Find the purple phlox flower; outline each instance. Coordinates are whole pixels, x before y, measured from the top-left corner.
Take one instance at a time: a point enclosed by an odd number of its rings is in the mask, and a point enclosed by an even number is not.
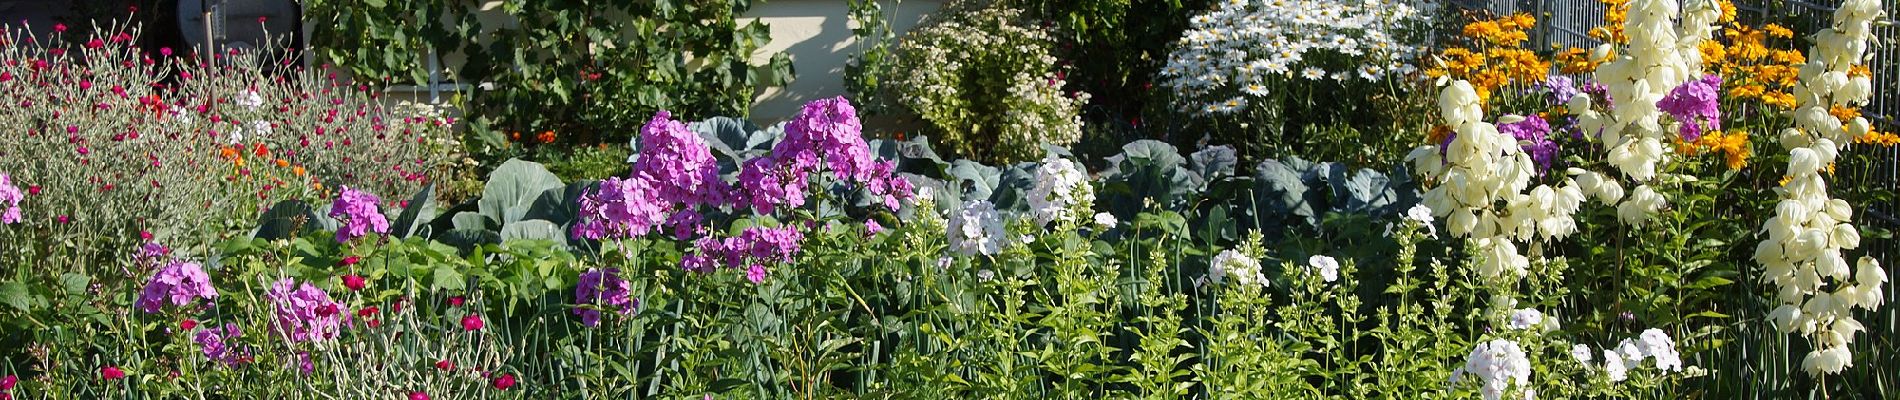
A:
[[[168,302],[176,306],[188,306],[198,299],[215,300],[219,295],[211,284],[210,279],[199,264],[174,259],[152,276],[145,287],[136,303],[139,309],[147,313],[157,313]]]
[[[864,223],[865,230],[867,235],[875,235],[885,230],[885,228],[874,219],[866,219]]]
[[[136,256],[137,263],[144,267],[152,267],[164,262],[165,258],[169,253],[169,248],[155,241],[148,241],[142,245]]]
[[[1719,75],[1709,74],[1702,78],[1683,83],[1670,91],[1666,96],[1657,103],[1657,107],[1673,116],[1680,124],[1679,132],[1682,140],[1691,142],[1698,141],[1704,131],[1720,131],[1719,89],[1722,80]]]
[[[766,268],[762,265],[754,264],[748,268],[746,276],[749,281],[755,284],[762,283],[767,278],[768,274]]]
[[[1574,82],[1570,77],[1561,75],[1554,75],[1526,90],[1541,91],[1546,95],[1547,104],[1551,106],[1559,106],[1567,104],[1570,99],[1583,93],[1574,86]]]
[[[1528,153],[1538,167],[1538,172],[1540,176],[1548,171],[1557,157],[1558,145],[1549,139],[1550,127],[1547,121],[1536,115],[1524,116],[1522,121],[1497,125],[1497,129],[1502,133],[1510,135],[1519,141],[1522,150]]]
[[[0,207],[4,207],[4,211],[0,211],[0,224],[14,224],[20,222],[23,218],[22,211],[18,204],[25,198],[21,189],[13,184],[9,174],[0,173]]]
[[[387,233],[389,229],[389,222],[380,211],[379,206],[380,199],[375,195],[344,186],[333,203],[329,216],[341,220],[343,224],[336,233],[336,238],[339,243],[363,236],[370,232]]]
[[[791,262],[800,251],[803,235],[793,225],[774,228],[762,227],[747,228],[738,235],[721,239],[709,237],[700,239],[696,244],[697,254],[687,255],[682,262],[682,268],[690,271],[701,272],[710,272],[717,267],[740,269],[750,264]]]
[[[308,352],[299,352],[296,359],[300,373],[304,375],[311,375],[314,371],[314,365],[311,356]]]
[[[701,221],[698,208],[705,205],[715,206],[726,203],[732,188],[719,178],[719,167],[706,142],[680,122],[672,120],[670,112],[660,111],[641,129],[640,156],[632,166],[631,179],[644,181],[651,190],[651,202],[669,216],[664,223],[673,228],[675,236],[683,240],[688,239],[697,234],[698,225]],[[644,231],[632,236],[645,235]]]
[[[630,314],[638,305],[638,301],[632,298],[630,283],[618,276],[619,269],[609,268],[607,269],[591,269],[581,275],[575,291],[575,300],[577,304],[591,304],[606,307],[619,307],[619,314]],[[573,313],[581,317],[583,325],[591,327],[598,325],[601,315],[600,310],[584,307],[575,309]]]
[[[343,316],[342,305],[336,302],[323,290],[307,283],[298,283],[293,279],[287,278],[274,283],[267,293],[267,299],[274,305],[275,329],[286,336],[291,342],[320,342],[335,338],[340,331]]]
[[[583,196],[579,201],[580,215],[572,231],[573,236],[592,239],[607,237],[625,238],[643,236],[666,222],[668,217],[664,205],[658,201],[655,189],[649,181],[640,178],[624,179],[613,177],[601,182],[598,188]]]
[[[1587,81],[1578,87],[1581,91],[1592,96],[1592,101],[1602,105],[1606,109],[1615,109],[1615,104],[1614,100],[1609,94],[1606,85],[1596,81]],[[1578,112],[1578,109],[1571,112]]]
[[[735,207],[749,207],[759,212],[770,213],[780,206],[798,207],[804,203],[807,179],[821,166],[827,169],[833,179],[860,184],[888,208],[895,210],[901,201],[910,198],[915,190],[909,182],[895,175],[895,164],[888,161],[876,162],[862,134],[862,127],[850,102],[841,96],[807,103],[795,118],[786,124],[786,138],[774,146],[770,155],[746,161],[742,167],[731,203]]]
[[[200,346],[202,351],[209,359],[233,366],[239,363],[241,359],[241,354],[229,341],[237,338],[241,335],[241,331],[237,325],[232,323],[227,323],[222,329],[214,328],[202,329],[195,334],[194,341]]]

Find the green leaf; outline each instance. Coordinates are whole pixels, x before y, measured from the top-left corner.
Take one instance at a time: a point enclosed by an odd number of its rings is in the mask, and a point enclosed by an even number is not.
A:
[[[564,186],[559,177],[550,172],[541,164],[511,158],[491,173],[478,203],[480,213],[505,226],[522,219],[537,198],[547,190]]]
[[[8,282],[0,285],[0,303],[4,303],[24,312],[31,312],[35,302],[26,285],[20,282]]]
[[[452,267],[444,265],[445,266],[439,266],[434,270],[432,278],[432,287],[437,290],[454,291],[460,291],[465,289],[465,280],[462,274],[461,274]]]
[[[391,226],[391,235],[400,238],[405,238],[417,233],[419,227],[416,221],[433,219],[436,212],[433,202],[434,192],[434,185],[431,183],[426,185],[411,197],[408,204]]]

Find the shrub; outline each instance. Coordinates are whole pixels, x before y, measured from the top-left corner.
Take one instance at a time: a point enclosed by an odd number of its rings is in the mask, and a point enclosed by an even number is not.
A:
[[[895,66],[884,80],[896,101],[922,117],[941,133],[941,144],[958,154],[980,161],[1002,163],[1037,159],[1042,143],[1065,145],[1076,142],[1081,136],[1080,106],[1088,101],[1087,93],[1068,93],[1049,46],[1053,44],[1048,32],[1023,18],[1022,11],[976,0],[948,3],[940,12],[940,20],[912,31],[898,45]]]
[[[462,53],[468,63],[444,70],[445,79],[471,85],[473,92],[456,102],[472,120],[470,148],[487,162],[509,158],[508,132],[560,132],[563,143],[592,144],[623,141],[634,132],[613,128],[637,126],[656,110],[667,109],[689,115],[745,115],[757,87],[780,84],[790,80],[790,60],[783,54],[773,54],[767,63],[755,66],[750,57],[770,40],[767,26],[756,21],[742,25],[734,18],[751,7],[750,0],[702,0],[617,3],[612,5],[569,1],[508,1],[497,9],[482,8],[486,2],[470,0],[431,0],[423,1],[311,1],[305,12],[316,27],[311,42],[320,57],[366,80],[428,82],[426,56]],[[503,18],[488,20],[477,14],[499,12]]]

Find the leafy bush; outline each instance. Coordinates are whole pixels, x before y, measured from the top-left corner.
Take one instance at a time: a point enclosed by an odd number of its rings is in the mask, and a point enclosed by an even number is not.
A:
[[[986,162],[1004,163],[1034,159],[1043,143],[1067,145],[1081,138],[1080,106],[1090,99],[1086,93],[1068,93],[1050,49],[1052,42],[1049,33],[1025,20],[1020,10],[995,5],[985,1],[957,1],[944,6],[935,22],[911,31],[897,46],[895,66],[880,80],[897,102],[931,123],[944,146],[965,157]]]
[[[656,110],[669,109],[693,115],[745,115],[757,86],[781,84],[790,79],[790,61],[784,54],[775,54],[765,65],[754,65],[748,60],[769,41],[767,26],[757,22],[741,25],[734,18],[749,8],[751,1],[717,0],[638,2],[610,5],[571,1],[506,1],[493,10],[474,0],[432,0],[396,2],[316,1],[308,5],[304,15],[315,16],[312,43],[321,58],[364,79],[427,83],[426,56],[464,53],[468,63],[445,71],[446,79],[473,86],[473,93],[457,102],[472,120],[472,149],[495,160],[506,159],[507,132],[563,132],[562,140],[578,145],[622,141],[631,133],[603,127],[636,126]],[[502,18],[484,22],[477,12],[499,12]]]

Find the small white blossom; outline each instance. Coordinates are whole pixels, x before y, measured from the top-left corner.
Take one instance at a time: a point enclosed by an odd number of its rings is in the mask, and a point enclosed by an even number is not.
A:
[[[235,104],[251,109],[255,109],[263,104],[263,99],[257,91],[253,90],[246,90],[245,92],[238,95],[234,100]]]
[[[1591,363],[1593,360],[1593,351],[1590,346],[1583,344],[1577,344],[1572,346],[1570,353],[1572,357],[1580,363],[1587,364]]]
[[[1113,229],[1118,225],[1118,221],[1114,215],[1106,212],[1101,212],[1094,215],[1093,221],[1097,228],[1104,230]]]
[[[1539,310],[1527,308],[1513,311],[1510,316],[1509,327],[1515,330],[1524,330],[1536,327],[1543,323],[1544,316]]]
[[[1532,370],[1528,356],[1516,342],[1505,339],[1496,339],[1478,345],[1467,357],[1467,361],[1462,370],[1466,375],[1475,377],[1481,386],[1480,394],[1487,400],[1499,400],[1514,387],[1521,393],[1529,388]]]
[[[965,255],[995,255],[1000,253],[1005,234],[1002,220],[992,203],[985,200],[977,200],[968,203],[947,221],[947,237],[951,249]]]
[[[1231,276],[1242,285],[1253,284],[1267,285],[1268,283],[1257,260],[1236,250],[1226,250],[1214,256],[1211,261],[1207,281],[1216,284],[1221,283],[1226,277]]]
[[[1317,272],[1325,282],[1333,282],[1337,280],[1340,265],[1337,260],[1332,257],[1321,255],[1310,256],[1308,262],[1309,266]]]

